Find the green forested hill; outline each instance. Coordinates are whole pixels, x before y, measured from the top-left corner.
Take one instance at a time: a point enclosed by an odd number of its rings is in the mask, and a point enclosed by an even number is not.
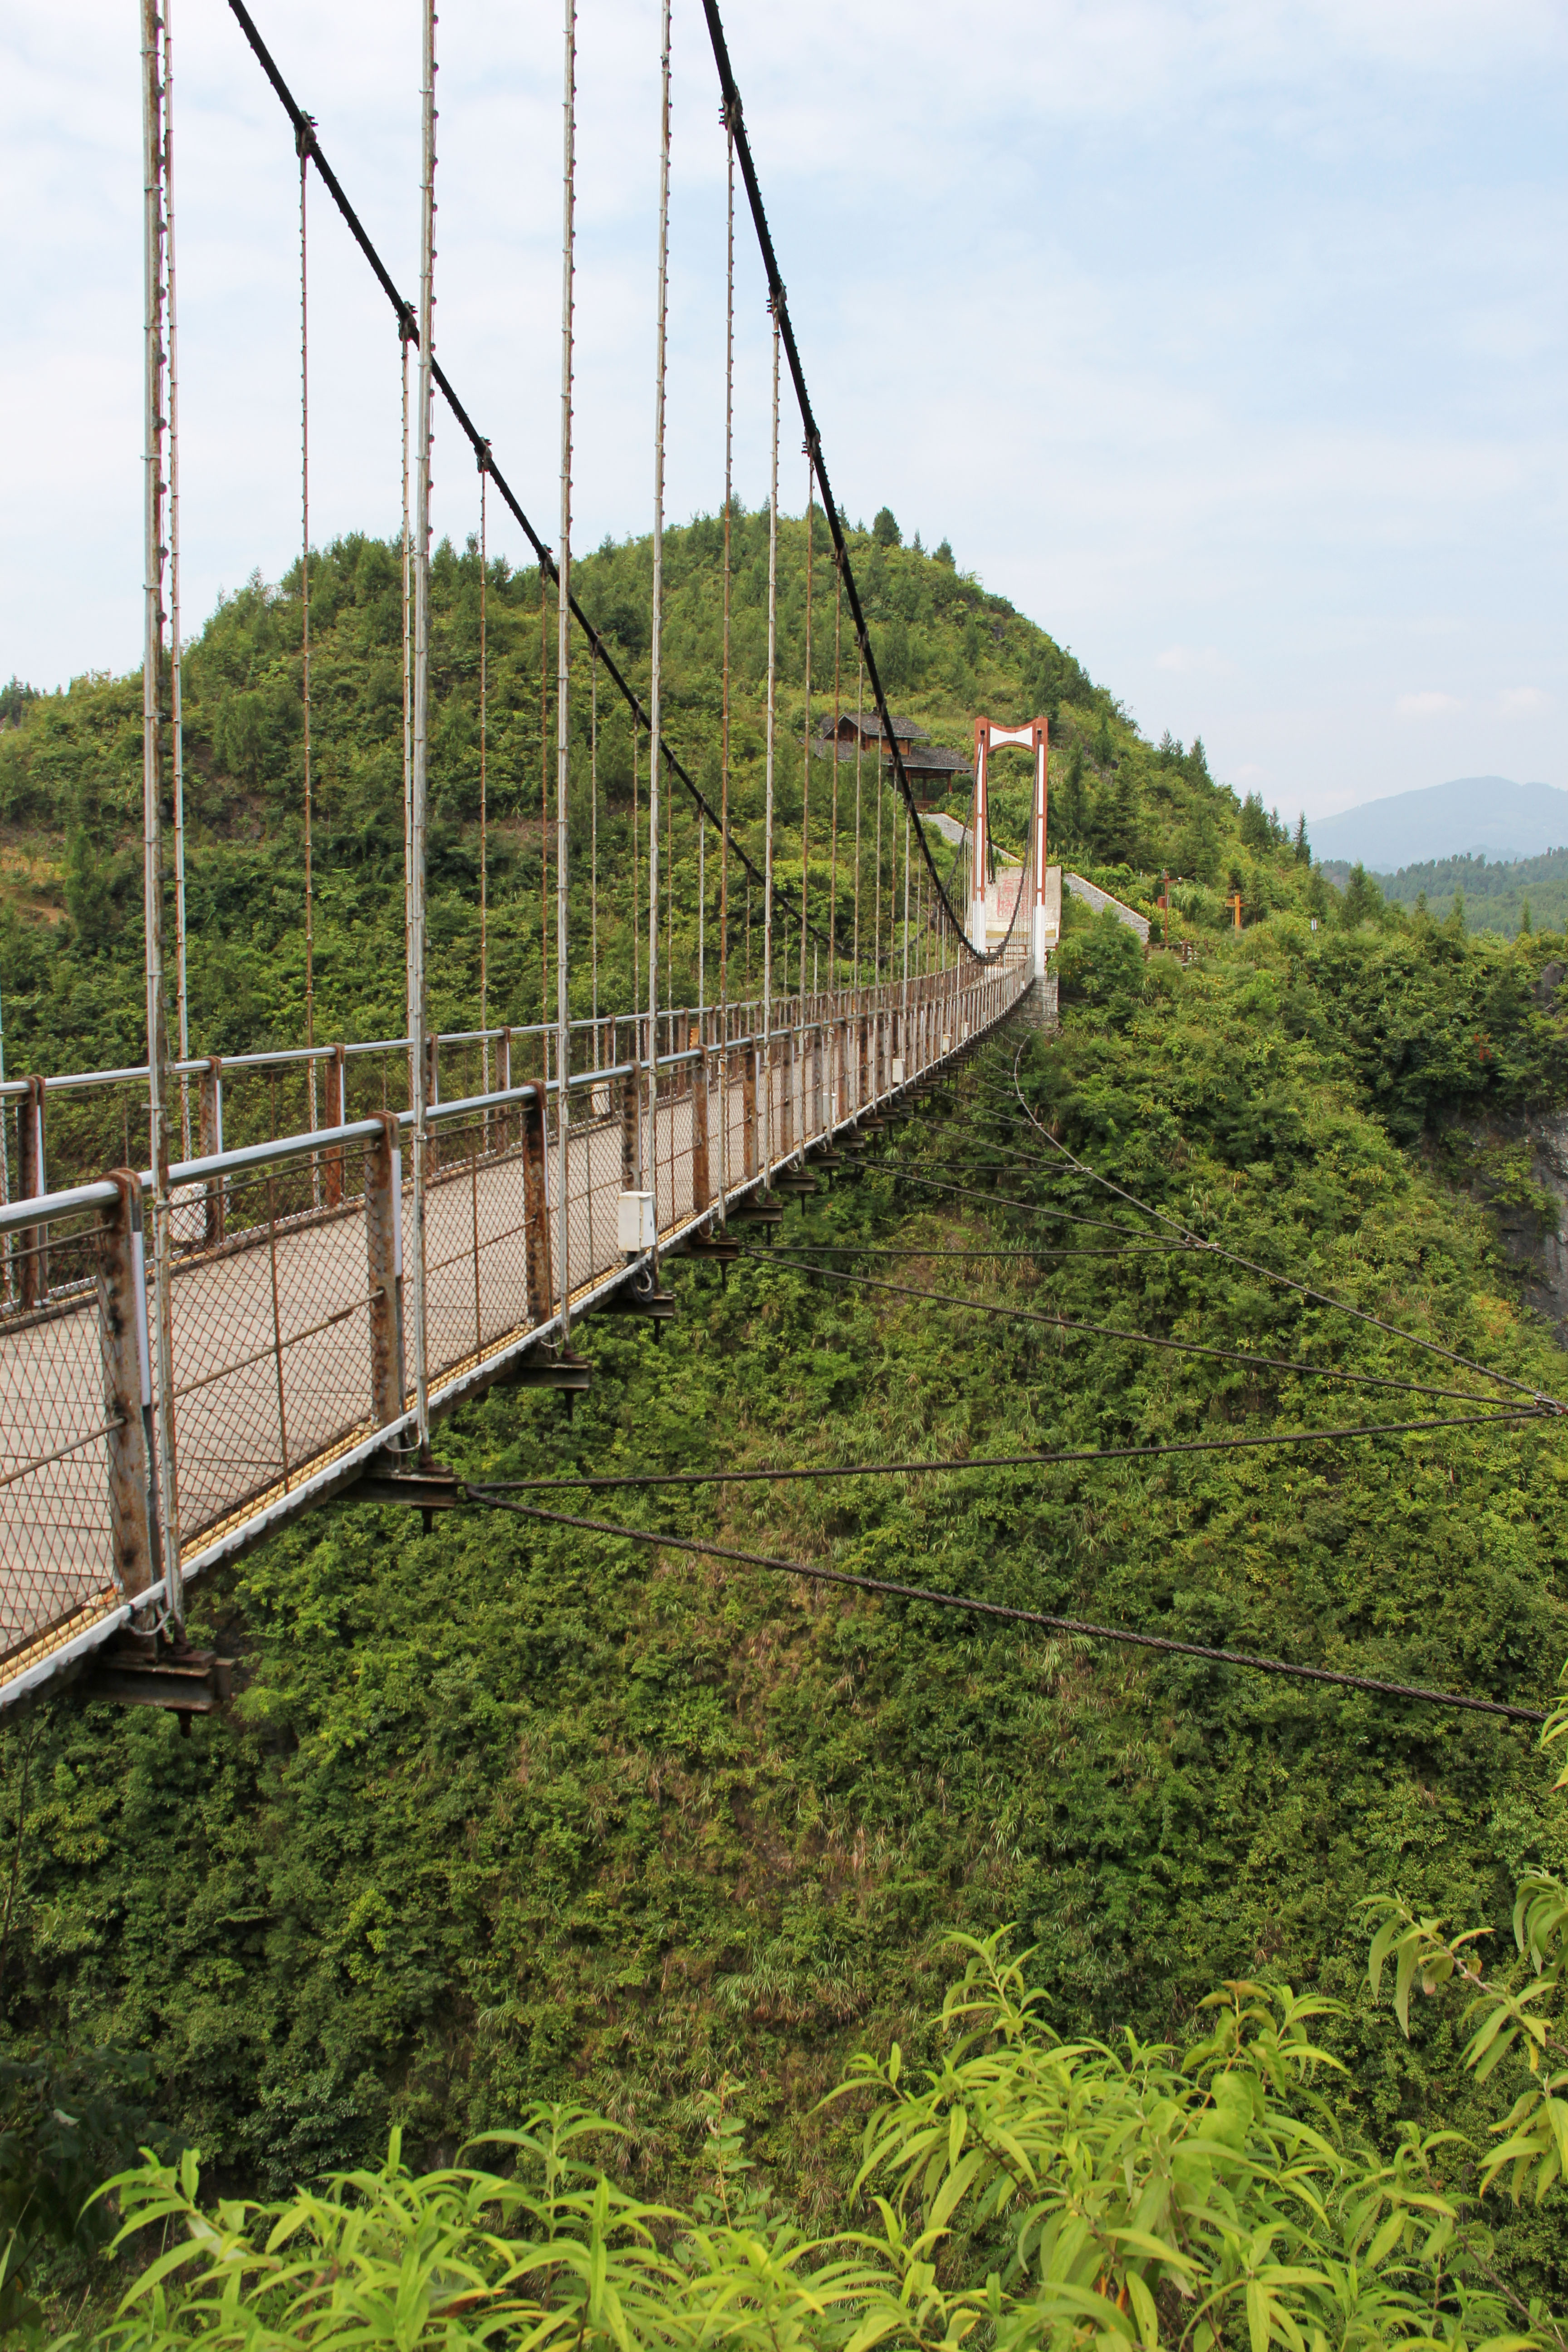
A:
[[[1489,2125],[1529,2078],[1516,2050],[1481,2093],[1461,2065],[1460,2001],[1416,2001],[1408,2042],[1366,1987],[1367,1894],[1490,1931],[1490,1963],[1508,1972],[1516,1879],[1568,1860],[1532,1734],[1494,1721],[1010,1630],[493,1512],[418,1517],[338,1504],[195,1591],[196,1626],[244,1661],[237,1704],[182,1740],[173,1721],[59,1700],[0,1731],[0,1836],[13,1859],[0,1944],[0,2012],[12,2051],[145,2053],[156,2115],[204,2151],[212,2184],[264,2192],[377,2155],[395,2124],[424,2164],[541,2097],[584,2099],[626,2135],[617,2162],[650,2193],[703,2178],[719,2102],[773,2197],[807,2221],[839,2213],[858,2160],[856,2112],[816,2105],[857,2048],[935,2060],[949,1930],[1014,1928],[1060,2034],[1194,2038],[1219,1979],[1312,1986],[1339,2004],[1317,2034],[1349,2071],[1320,2081],[1323,2118],[1388,2156],[1409,2131],[1469,2135],[1421,2162],[1472,2189]],[[901,707],[956,743],[976,704],[1012,719],[1052,708],[1056,841],[1132,898],[1169,861],[1194,961],[1142,957],[1127,930],[1075,916],[1060,952],[1060,1035],[1006,1039],[848,1180],[790,1209],[780,1244],[730,1271],[675,1265],[680,1318],[663,1343],[610,1317],[578,1332],[595,1371],[585,1401],[497,1392],[442,1428],[442,1458],[490,1479],[1108,1446],[1468,1413],[1472,1406],[1266,1366],[1261,1357],[1496,1399],[1478,1377],[1205,1253],[1150,1247],[1159,1231],[1047,1155],[1014,1085],[1074,1151],[1186,1226],[1560,1399],[1568,1359],[1526,1307],[1479,1207],[1444,1180],[1483,1123],[1563,1103],[1568,1029],[1544,973],[1568,945],[1542,932],[1510,942],[1386,905],[1363,876],[1335,892],[1267,814],[1209,780],[1199,747],[1149,746],[1041,632],[927,557],[864,548]],[[1562,1422],[1539,1419],[1279,1450],[595,1497],[604,1517],[1202,1641],[1547,1706],[1568,1647]],[[36,1065],[135,1048],[134,690],[102,680],[27,707],[0,742],[10,898],[3,933],[8,1029]],[[299,1034],[297,604],[254,587],[223,608],[191,662],[203,1044],[272,1043]],[[397,577],[389,551],[365,541],[321,559],[320,725],[328,784],[322,995],[344,1029],[395,1022],[400,845]],[[495,588],[499,993],[523,1018],[537,990],[538,588],[527,577]],[[441,558],[437,1007],[473,1017],[475,565]],[[694,525],[672,559],[679,740],[705,775],[717,757],[714,530]],[[1562,2185],[1539,2206],[1487,2201],[1501,2276],[1563,2305]],[[647,551],[633,545],[584,563],[583,597],[637,650]],[[607,892],[625,898],[630,739],[607,725],[600,759]],[[737,797],[753,825],[759,744],[755,634],[745,656]],[[807,1272],[812,1243],[833,1269],[955,1295],[986,1312]],[[1223,1345],[1232,1359],[1154,1351],[1117,1330]],[[1107,1328],[1092,1333],[1005,1318],[1010,1307]],[[1548,1230],[1556,1204],[1499,1165]],[[1248,920],[1237,938],[1220,902],[1234,879]]]
[[[889,695],[940,742],[967,748],[976,710],[1014,721],[1047,710],[1053,722],[1053,847],[1145,899],[1162,860],[1192,881],[1180,900],[1189,924],[1219,925],[1223,892],[1240,887],[1254,915],[1300,898],[1306,875],[1263,812],[1210,781],[1201,746],[1146,745],[1070,656],[1005,602],[935,558],[855,532],[851,548]],[[12,1069],[119,1066],[142,1055],[140,682],[89,676],[60,695],[10,698],[0,733],[0,980]],[[221,605],[184,665],[192,1049],[231,1053],[297,1043],[303,1030],[302,719],[299,568],[275,590],[256,580]],[[395,545],[349,538],[312,560],[311,602],[318,1035],[384,1036],[403,1025],[401,565]],[[487,595],[491,1019],[540,1018],[541,765],[553,812],[554,612],[541,628],[539,574],[496,563]],[[441,547],[434,562],[430,870],[431,1011],[442,1028],[472,1027],[479,1016],[479,571],[477,551]],[[670,739],[716,803],[720,773],[723,530],[710,519],[667,536],[666,704]],[[734,523],[732,799],[737,837],[762,862],[767,517],[757,512]],[[626,712],[601,679],[597,755],[602,1002],[630,1004],[633,745]],[[784,876],[799,876],[804,758],[806,522],[782,525],[776,855]],[[644,541],[605,546],[575,565],[576,590],[646,694],[651,553]],[[573,967],[574,1010],[590,1006],[591,663],[580,653],[574,670]],[[690,805],[678,793],[674,811],[675,1001],[696,1001],[698,864]],[[822,515],[814,521],[812,720],[831,709],[836,671],[833,581]],[[813,760],[810,887],[825,921],[832,876],[832,766]],[[841,765],[837,906],[840,952],[853,948],[853,770]],[[1025,762],[1002,761],[993,815],[999,839],[1021,841],[1027,812]],[[875,776],[864,773],[862,946],[868,955],[875,883]],[[707,862],[709,996],[717,989],[718,860]],[[731,939],[744,979],[744,890],[735,876]],[[542,763],[540,676],[542,634],[551,749]],[[847,652],[838,667],[845,707],[854,708],[857,668]],[[891,795],[883,806],[884,877],[894,870]],[[647,742],[638,751],[646,861]]]
[[[1458,903],[1469,925],[1512,937],[1534,928],[1559,930],[1568,928],[1568,851],[1554,850],[1534,857],[1489,861],[1480,854],[1425,862],[1373,877],[1386,899],[1409,910],[1429,906],[1440,914],[1448,914]],[[1348,869],[1330,868],[1336,881],[1348,878]]]

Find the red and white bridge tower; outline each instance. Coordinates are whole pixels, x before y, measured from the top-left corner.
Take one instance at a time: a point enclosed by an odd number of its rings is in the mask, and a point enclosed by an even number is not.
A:
[[[971,944],[980,954],[988,950],[987,890],[989,880],[988,803],[989,761],[992,751],[1014,747],[1032,751],[1035,771],[1029,858],[1026,862],[1031,873],[1030,945],[1031,971],[1037,978],[1045,974],[1048,943],[1047,904],[1047,826],[1048,780],[1048,720],[1041,715],[1021,728],[1002,728],[983,715],[975,720],[973,814],[967,932]]]

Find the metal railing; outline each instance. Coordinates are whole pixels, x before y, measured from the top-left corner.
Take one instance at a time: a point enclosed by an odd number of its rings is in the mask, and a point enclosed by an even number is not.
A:
[[[172,1412],[157,1409],[142,1219],[147,1175],[121,1167],[99,1181],[0,1207],[6,1283],[0,1303],[0,1707],[127,1621],[153,1622],[165,1589],[154,1433],[172,1428],[182,1577],[199,1573],[350,1477],[372,1454],[413,1444],[410,1334],[405,1331],[404,1269],[416,1243],[405,1108],[395,1103],[354,1118],[345,1091],[329,1095],[333,1123],[189,1159],[170,1170]],[[739,1008],[661,1013],[652,1061],[647,1016],[577,1026],[571,1071],[515,1081],[517,1032],[492,1034],[491,1087],[431,1105],[424,1223],[426,1357],[433,1409],[445,1410],[560,1328],[563,1292],[574,1314],[648,1267],[622,1245],[622,1196],[650,1193],[659,1250],[672,1244],[897,1093],[1010,1011],[1029,982],[1023,959],[769,1007],[767,1029]],[[566,1116],[566,1217],[557,1198],[562,1099]],[[297,1066],[301,1057],[247,1056],[223,1069]],[[336,1065],[400,1051],[389,1042],[343,1051]]]

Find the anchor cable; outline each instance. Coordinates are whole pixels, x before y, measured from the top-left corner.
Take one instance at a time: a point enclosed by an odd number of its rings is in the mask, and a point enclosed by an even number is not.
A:
[[[1276,1676],[1352,1689],[1379,1696],[1402,1698],[1522,1722],[1540,1723],[1547,1719],[1545,1711],[1438,1689],[1320,1667],[1093,1622],[1050,1612],[1017,1608],[927,1588],[744,1550],[700,1538],[680,1537],[516,1503],[488,1488],[473,1486],[465,1489],[469,1502],[538,1521],[652,1547],[734,1561],[741,1565],[1049,1631],[1235,1666]]]

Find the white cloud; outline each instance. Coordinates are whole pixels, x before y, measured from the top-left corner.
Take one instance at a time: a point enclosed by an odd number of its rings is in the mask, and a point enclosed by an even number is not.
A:
[[[1439,690],[1403,694],[1395,698],[1394,709],[1396,715],[1403,719],[1417,720],[1445,717],[1464,708],[1460,699]]]
[[[1295,806],[1361,800],[1468,769],[1554,774],[1568,659],[1554,629],[1568,583],[1568,441],[1560,404],[1568,329],[1546,297],[1568,227],[1568,163],[1555,135],[1568,89],[1568,10],[1545,0],[1003,0],[973,24],[930,0],[801,0],[731,14],[731,46],[836,490],[853,517],[892,510],[1049,628],[1129,705]],[[0,0],[0,199],[16,224],[0,392],[9,427],[0,664],[41,684],[136,657],[140,633],[139,125],[135,27],[121,0]],[[288,128],[226,8],[177,7],[184,610],[197,625],[218,586],[291,562],[298,508],[297,174]],[[438,337],[443,360],[537,528],[553,537],[559,353],[559,28],[499,0],[468,0],[441,22]],[[576,530],[582,542],[647,528],[650,498],[658,24],[656,0],[603,0],[581,17]],[[414,289],[419,16],[410,0],[265,0],[261,27],[398,281]],[[668,511],[716,506],[722,478],[724,148],[700,10],[676,0]],[[312,205],[312,511],[319,535],[396,522],[397,349],[384,303],[321,194]],[[761,280],[742,200],[737,236],[737,488],[752,504],[766,484],[767,343]],[[435,526],[460,539],[478,519],[472,462],[438,417]],[[1444,670],[1462,639],[1467,677],[1531,679],[1531,687],[1392,701],[1389,679]],[[785,410],[784,499],[800,507],[799,423]],[[830,53],[830,82],[802,65]]]
[[[1194,673],[1218,677],[1234,675],[1234,665],[1225,659],[1215,646],[1196,647],[1176,645],[1163,649],[1155,657],[1155,667],[1161,670],[1183,675]]]

